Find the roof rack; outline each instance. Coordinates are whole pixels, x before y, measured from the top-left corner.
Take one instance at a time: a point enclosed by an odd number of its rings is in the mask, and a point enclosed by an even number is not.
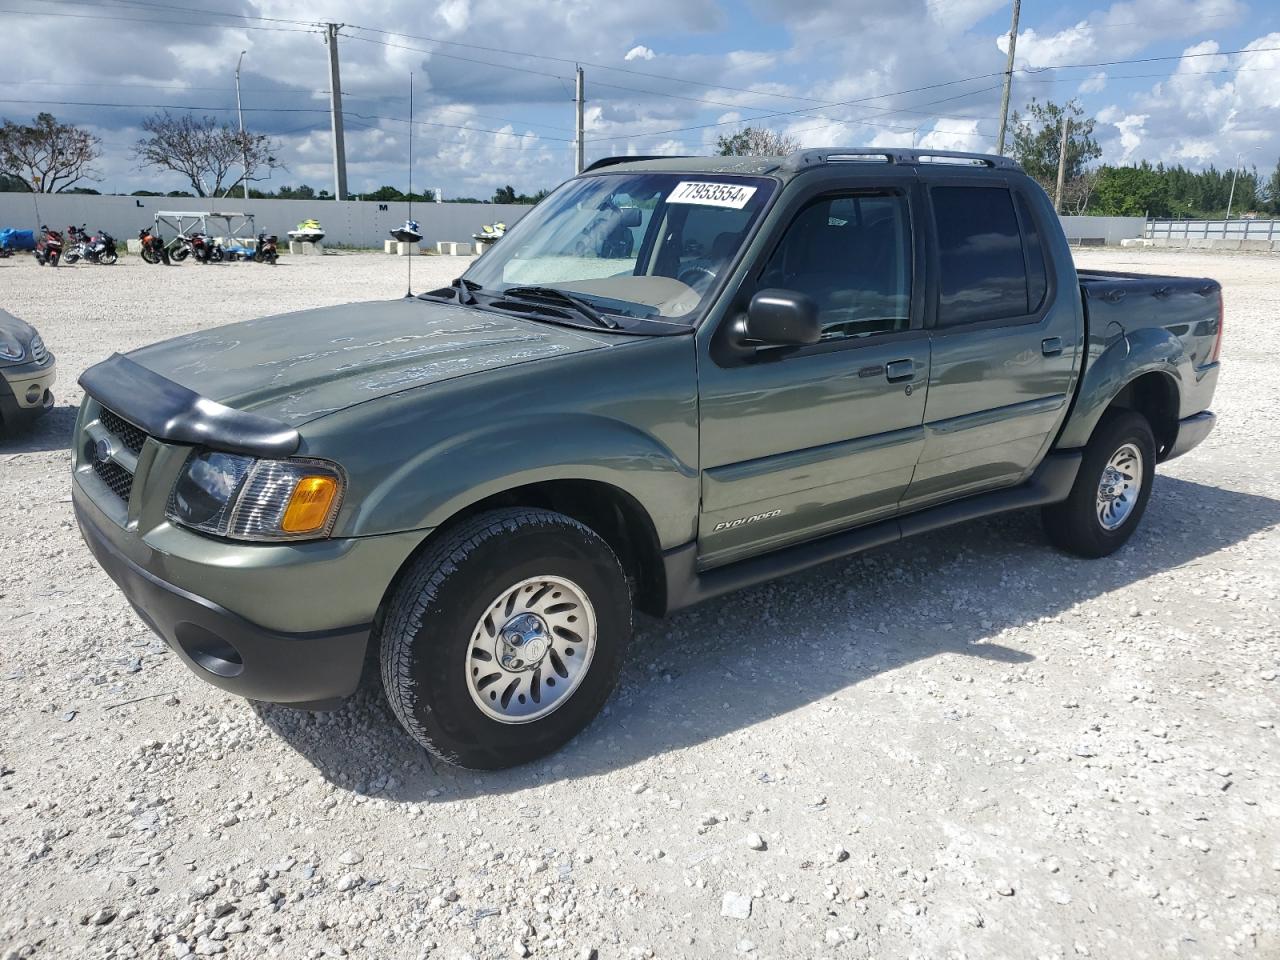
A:
[[[593,162],[584,168],[583,173],[619,164],[653,160],[688,158],[683,155],[623,155],[617,156],[603,157]]]
[[[892,164],[911,165],[935,163],[982,166],[1005,169],[1021,169],[1014,159],[998,155],[941,150],[892,148],[819,148],[796,151],[785,158],[781,168],[788,171],[796,171],[826,163],[849,162],[876,162]]]

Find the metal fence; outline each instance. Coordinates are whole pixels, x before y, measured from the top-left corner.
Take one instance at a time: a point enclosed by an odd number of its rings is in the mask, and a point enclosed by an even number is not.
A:
[[[1227,220],[1151,220],[1146,223],[1145,238],[1156,240],[1181,240],[1212,239],[1273,241],[1280,240],[1280,220],[1274,219],[1265,220],[1240,218]]]

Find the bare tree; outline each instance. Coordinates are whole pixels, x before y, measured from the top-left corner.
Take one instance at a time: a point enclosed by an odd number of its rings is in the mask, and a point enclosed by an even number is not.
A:
[[[717,143],[718,153],[723,156],[784,156],[799,149],[801,141],[765,128],[747,127],[733,134],[720,136]]]
[[[285,167],[274,155],[279,146],[266,135],[239,131],[227,124],[220,124],[212,117],[197,118],[189,113],[173,115],[166,111],[144,119],[141,127],[149,136],[137,142],[134,153],[140,164],[174,171],[186,177],[198,196],[226,196],[246,179],[251,182],[267,179],[271,172]]]
[[[6,119],[0,130],[0,170],[19,180],[32,192],[54,193],[62,191],[83,179],[93,179],[90,166],[99,155],[100,139],[87,131],[73,125],[58,122],[50,113],[39,113],[31,125],[21,125]]]
[[[1066,181],[1064,185],[1063,200],[1064,212],[1075,215],[1083,215],[1088,207],[1098,180],[1098,172],[1095,168],[1083,171],[1077,176]]]

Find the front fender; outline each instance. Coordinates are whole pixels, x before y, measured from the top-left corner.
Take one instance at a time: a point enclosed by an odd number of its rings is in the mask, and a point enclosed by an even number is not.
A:
[[[651,436],[629,424],[596,414],[508,415],[503,421],[448,435],[418,451],[370,485],[343,521],[345,537],[437,527],[471,504],[516,487],[553,480],[582,480],[602,482],[627,492],[648,512],[664,549],[693,539],[698,497],[697,469]]]
[[[1163,328],[1153,327],[1140,329],[1104,340],[1100,336],[1091,346],[1090,356],[1071,412],[1056,445],[1060,449],[1083,448],[1109,405],[1126,386],[1139,377],[1152,372],[1159,373],[1171,379],[1181,398],[1184,381],[1193,376],[1192,360],[1185,352],[1181,340]]]

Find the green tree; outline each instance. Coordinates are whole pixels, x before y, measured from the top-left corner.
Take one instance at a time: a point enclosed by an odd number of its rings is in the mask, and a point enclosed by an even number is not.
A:
[[[1094,137],[1095,119],[1086,116],[1078,103],[1074,100],[1063,106],[1047,101],[1042,103],[1033,98],[1023,112],[1015,112],[1011,120],[1013,155],[1027,174],[1033,177],[1052,195],[1056,183],[1061,143],[1061,130],[1064,112],[1070,119],[1066,152],[1065,179],[1071,181],[1081,176],[1090,162],[1101,157],[1102,151]]]
[[[532,195],[518,194],[511,185],[496,189],[491,202],[497,204],[523,204],[530,205],[538,203],[548,195],[549,191],[545,189],[540,190]]]
[[[1280,215],[1280,159],[1278,159],[1276,166],[1265,186],[1263,192],[1263,198],[1265,202],[1267,211],[1273,215]]]
[[[1172,212],[1170,205],[1168,185],[1162,175],[1148,165],[1127,167],[1105,167],[1100,170],[1094,191],[1091,212],[1111,216],[1169,216]]]

